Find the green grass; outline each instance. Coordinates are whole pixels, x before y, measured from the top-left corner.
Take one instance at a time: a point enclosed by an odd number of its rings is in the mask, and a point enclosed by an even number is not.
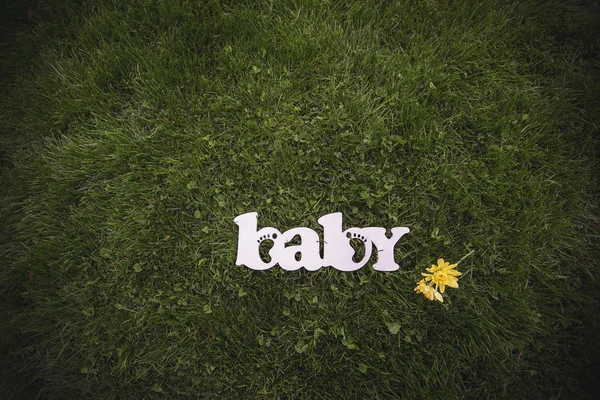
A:
[[[273,398],[592,398],[597,387],[598,233],[598,147],[599,102],[597,9],[565,1],[246,1],[48,1],[6,2],[1,58],[0,293],[0,387],[6,398]],[[367,266],[353,274],[325,268],[315,272],[255,271],[236,265],[237,214],[259,211],[259,226],[320,228],[316,219],[330,212],[343,212],[345,226],[408,226],[412,230],[395,248],[399,271],[382,274]],[[440,257],[455,262],[474,249],[474,254],[461,263],[460,289],[449,289],[444,303],[430,302],[412,292],[421,272]]]

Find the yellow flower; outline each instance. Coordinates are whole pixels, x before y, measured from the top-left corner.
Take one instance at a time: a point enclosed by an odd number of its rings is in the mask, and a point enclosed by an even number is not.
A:
[[[421,293],[430,300],[437,300],[443,303],[443,296],[439,293],[444,293],[446,286],[454,288],[458,288],[458,276],[462,275],[462,273],[456,270],[456,267],[467,257],[474,253],[474,249],[455,264],[451,264],[443,259],[439,258],[437,265],[433,265],[425,270],[430,273],[421,273],[425,278],[420,280],[414,290],[416,293]]]
[[[463,274],[455,269],[458,264],[450,264],[442,259],[439,259],[437,265],[432,265],[432,267],[427,269],[428,273],[422,273],[428,283],[430,280],[439,289],[441,293],[445,293],[445,287],[448,286],[454,288],[458,288],[458,281],[456,277]]]
[[[424,294],[425,297],[432,301],[436,299],[441,302],[443,302],[443,298],[439,292],[430,285],[427,284],[424,279],[420,280],[414,290],[415,292]]]

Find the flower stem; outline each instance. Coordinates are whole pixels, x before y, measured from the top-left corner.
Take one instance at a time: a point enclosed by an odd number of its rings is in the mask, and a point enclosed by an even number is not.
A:
[[[461,258],[457,263],[457,265],[461,263],[462,261],[475,252],[475,250],[471,250],[468,254]]]

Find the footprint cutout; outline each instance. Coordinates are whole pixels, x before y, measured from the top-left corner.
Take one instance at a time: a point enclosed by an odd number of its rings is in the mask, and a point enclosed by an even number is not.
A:
[[[271,263],[271,257],[269,252],[274,245],[273,239],[276,239],[277,234],[273,234],[273,238],[271,238],[271,234],[267,234],[259,237],[257,241],[259,244],[259,253],[261,258],[263,262],[267,263]]]
[[[364,236],[353,232],[351,240],[352,239],[356,239],[360,240],[364,243],[368,242],[367,241],[367,238]]]
[[[368,238],[363,235],[359,234],[360,233],[353,232],[351,236],[349,235],[350,240],[350,244],[354,251],[354,254],[352,258],[353,262],[360,262],[364,257],[367,245]],[[362,246],[358,243],[362,242]]]

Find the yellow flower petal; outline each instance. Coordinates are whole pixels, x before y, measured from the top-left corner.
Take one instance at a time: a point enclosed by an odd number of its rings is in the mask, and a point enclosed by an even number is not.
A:
[[[443,303],[444,301],[442,295],[436,291],[434,293],[436,299],[441,302]]]
[[[457,281],[455,280],[450,280],[445,284],[448,286],[454,288],[458,288],[459,286]]]

